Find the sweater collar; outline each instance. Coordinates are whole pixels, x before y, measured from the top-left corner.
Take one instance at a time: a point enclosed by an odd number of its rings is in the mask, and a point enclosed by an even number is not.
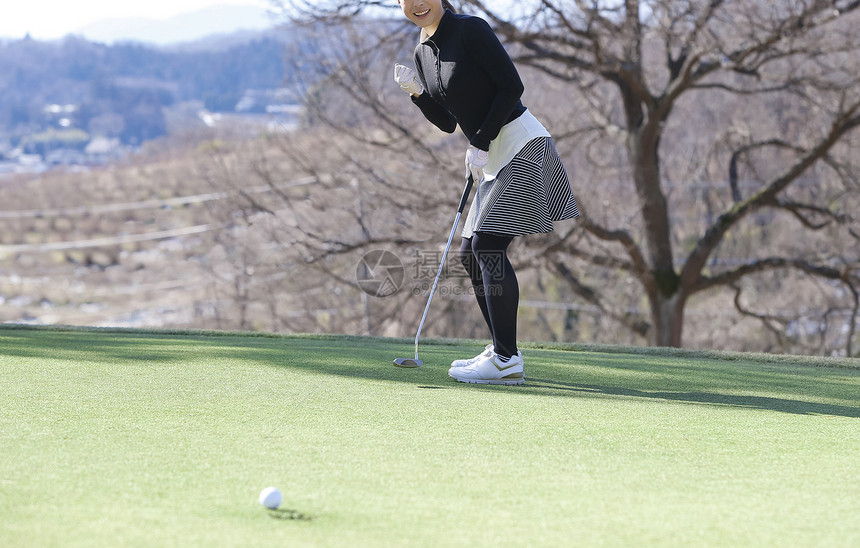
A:
[[[421,44],[431,40],[436,41],[443,36],[446,27],[448,22],[451,18],[453,16],[451,11],[445,8],[443,15],[437,28],[435,33],[431,36],[421,40]]]

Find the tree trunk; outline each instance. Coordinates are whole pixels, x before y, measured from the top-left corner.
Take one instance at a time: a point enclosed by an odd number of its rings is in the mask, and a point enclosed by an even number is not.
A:
[[[662,191],[658,157],[659,139],[659,129],[645,125],[640,131],[630,131],[627,141],[627,148],[643,220],[645,244],[648,254],[650,284],[647,293],[651,310],[652,327],[650,337],[652,345],[680,347],[682,342],[683,304],[686,299],[681,296],[680,276],[675,272],[671,242],[671,234],[667,199]]]
[[[651,346],[681,347],[684,318],[684,307],[686,299],[681,292],[677,292],[667,297],[658,292],[656,296],[649,296],[651,308],[652,326],[650,337]]]

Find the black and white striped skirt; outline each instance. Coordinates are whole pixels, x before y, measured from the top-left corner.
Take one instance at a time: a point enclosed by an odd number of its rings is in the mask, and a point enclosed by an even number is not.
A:
[[[474,232],[485,232],[502,235],[515,236],[537,233],[544,233],[553,231],[553,222],[578,217],[579,213],[566,172],[557,152],[553,140],[549,137],[538,137],[528,142],[498,174],[497,178],[483,181],[479,184],[471,205],[462,234],[463,238],[470,238]]]

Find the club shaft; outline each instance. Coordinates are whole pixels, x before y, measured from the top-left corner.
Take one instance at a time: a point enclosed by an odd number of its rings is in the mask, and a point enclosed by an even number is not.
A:
[[[434,294],[440,277],[443,271],[448,253],[466,203],[473,184],[473,179],[470,173],[467,174],[466,183],[452,228],[445,247],[442,258],[429,295],[415,338],[415,360],[418,360],[418,348],[420,336]]]
[[[457,228],[462,211],[458,211],[441,260],[440,265],[434,280],[418,329],[415,339],[415,359],[418,360],[418,347],[420,335],[435,291],[446,261],[447,255]]]

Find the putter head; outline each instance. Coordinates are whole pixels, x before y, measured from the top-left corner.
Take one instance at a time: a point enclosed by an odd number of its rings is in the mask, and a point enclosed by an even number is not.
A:
[[[394,365],[398,367],[409,368],[414,368],[423,365],[423,361],[419,359],[405,358],[399,358],[394,360]]]

